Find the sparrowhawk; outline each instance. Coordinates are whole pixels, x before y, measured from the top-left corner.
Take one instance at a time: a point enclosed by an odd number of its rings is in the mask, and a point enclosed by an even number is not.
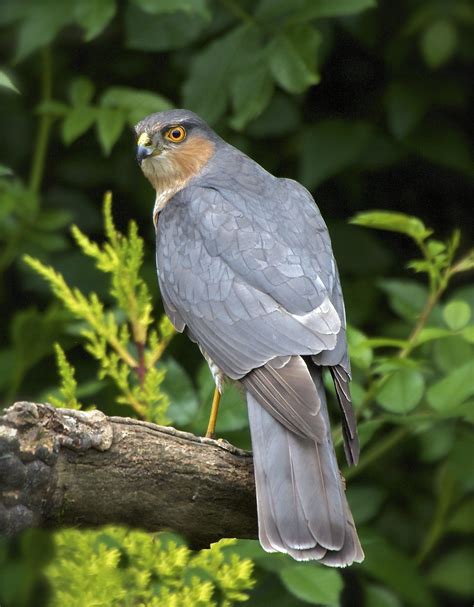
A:
[[[159,285],[165,309],[177,331],[185,333],[197,343],[212,370],[220,394],[225,378],[237,382],[246,394],[254,460],[260,545],[266,550],[287,553],[297,560],[316,560],[330,566],[346,566],[364,557],[346,498],[332,441],[322,373],[325,366],[331,373],[342,414],[345,454],[350,465],[357,463],[359,447],[349,388],[350,370],[346,337],[344,302],[328,230],[310,193],[296,181],[275,177],[243,153],[219,137],[199,116],[187,110],[171,110],[150,115],[137,124],[137,161],[156,191],[154,221],[156,228],[156,256]],[[214,403],[209,435],[213,432],[218,397]]]

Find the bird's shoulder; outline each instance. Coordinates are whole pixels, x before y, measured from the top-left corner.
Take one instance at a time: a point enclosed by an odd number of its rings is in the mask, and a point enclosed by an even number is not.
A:
[[[271,235],[273,239],[305,251],[309,254],[315,254],[331,248],[328,231],[315,200],[305,187],[292,179],[275,177],[252,159],[232,146],[226,144],[219,149],[208,166],[174,197],[181,211],[186,212],[195,219],[200,217],[207,220],[207,227],[218,229],[224,226],[228,229],[237,229],[249,232],[254,231]]]

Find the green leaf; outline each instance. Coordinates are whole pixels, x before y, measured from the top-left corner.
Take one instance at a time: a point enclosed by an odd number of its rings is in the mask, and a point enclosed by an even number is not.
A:
[[[365,592],[365,597],[366,601],[364,604],[365,607],[403,607],[402,604],[395,594],[383,587],[374,585],[367,585]]]
[[[460,261],[456,263],[455,267],[453,269],[453,273],[459,273],[469,271],[474,269],[474,248]]]
[[[433,231],[428,229],[419,218],[401,213],[386,211],[366,211],[358,214],[351,218],[350,223],[370,228],[397,232],[405,234],[418,242],[425,240]]]
[[[411,358],[403,358],[391,356],[392,357],[380,357],[376,362],[373,369],[374,373],[383,375],[388,374],[401,369],[418,369],[420,365],[419,361],[417,361]]]
[[[456,49],[458,39],[457,30],[453,23],[445,19],[441,19],[431,24],[423,33],[420,40],[420,45],[423,56],[426,63],[430,68],[435,69],[441,66],[451,58]]]
[[[230,122],[233,128],[240,130],[249,122],[259,116],[268,104],[272,96],[273,90],[273,84],[264,57],[259,56],[252,67],[236,75],[231,84],[231,94],[234,113]]]
[[[458,300],[460,301],[451,301],[443,308],[443,317],[448,327],[454,331],[457,331],[462,329],[468,324],[471,317],[471,308],[467,302]]]
[[[183,426],[190,423],[195,416],[199,407],[198,399],[191,380],[188,375],[181,366],[173,359],[169,358],[161,364],[166,370],[166,374],[161,386],[161,390],[168,395],[170,403],[166,414],[172,423],[178,426]]]
[[[474,344],[474,326],[470,324],[470,326],[464,328],[461,333],[463,338],[468,342],[472,344]]]
[[[88,78],[80,77],[74,80],[71,85],[69,91],[69,97],[73,106],[88,106],[92,100],[94,93],[94,85]]]
[[[282,88],[291,93],[300,93],[310,86],[319,82],[320,78],[316,70],[316,64],[317,50],[321,41],[319,32],[309,25],[294,28],[273,38],[267,49],[269,66],[275,80]]]
[[[454,126],[441,123],[425,123],[423,129],[419,129],[405,139],[404,143],[407,147],[432,163],[450,168],[463,173],[471,177],[474,175],[474,164],[472,160],[472,156],[469,139],[464,131]]]
[[[51,100],[39,104],[37,107],[37,113],[49,115],[53,117],[62,117],[66,115],[70,108],[67,104]]]
[[[133,126],[142,119],[149,114],[169,109],[173,106],[170,101],[161,95],[145,90],[135,89],[127,87],[110,87],[102,96],[100,102],[101,106],[105,108],[114,108],[123,110],[126,114],[128,123]]]
[[[194,15],[198,15],[205,18],[209,18],[210,14],[207,4],[207,0],[134,0],[132,1],[144,11],[153,14],[159,15],[168,13],[183,12]]]
[[[347,330],[347,337],[351,360],[357,366],[363,369],[368,369],[372,363],[373,357],[373,353],[372,349],[368,343],[367,336],[363,333],[351,325],[348,325]]]
[[[207,21],[198,15],[184,13],[180,12],[156,16],[143,11],[133,4],[128,4],[125,15],[126,42],[127,48],[148,51],[159,51],[176,49],[185,47],[197,39],[207,26]]]
[[[452,331],[443,328],[433,327],[424,327],[417,336],[416,341],[416,346],[432,341],[452,337]]]
[[[73,21],[73,14],[69,2],[59,2],[56,0],[36,0],[29,3],[20,26],[17,49],[15,56],[15,61],[21,61],[34,51],[41,47],[45,46],[52,41],[62,28]]]
[[[304,125],[304,136],[301,148],[299,177],[308,189],[313,189],[321,183],[330,178],[337,175],[346,169],[356,164],[363,154],[369,142],[373,132],[373,126],[367,123],[338,119],[327,119],[310,126]]]
[[[379,511],[385,497],[384,491],[378,487],[366,485],[354,485],[348,487],[347,492],[348,498],[356,525],[361,525],[371,520]]]
[[[461,434],[459,431],[452,449],[449,454],[446,467],[447,473],[452,475],[457,482],[462,493],[467,494],[471,493],[474,489],[474,442],[472,439],[472,432],[470,427],[468,433]],[[472,402],[470,406],[472,410]]]
[[[369,8],[377,6],[375,0],[294,0],[290,3],[286,0],[260,0],[255,13],[256,17],[263,21],[279,19],[293,22],[306,22],[315,18],[328,17],[334,17],[353,14],[357,13]]]
[[[407,368],[396,371],[384,382],[376,397],[378,403],[386,410],[395,413],[406,413],[414,409],[420,402],[424,392],[425,384],[423,375],[415,369],[411,369]]]
[[[90,41],[99,35],[113,18],[115,14],[116,10],[115,0],[81,0],[75,4],[75,17],[77,22],[85,31],[85,40]]]
[[[361,447],[365,446],[372,438],[375,434],[384,424],[384,420],[380,419],[373,419],[375,420],[363,421],[358,424],[358,433]]]
[[[374,338],[368,338],[364,344],[374,349],[379,348],[385,348],[389,347],[394,348],[404,348],[409,344],[408,340],[396,339],[394,338],[376,337]],[[449,331],[448,333],[450,336],[451,334]]]
[[[13,175],[13,171],[10,168],[3,165],[0,165],[0,177],[6,177],[11,176]]]
[[[453,424],[447,423],[444,419],[439,423],[431,426],[428,431],[422,432],[419,436],[421,451],[420,459],[424,462],[433,462],[438,461],[442,458],[446,457],[452,447],[455,437],[455,428]]]
[[[255,27],[245,25],[234,29],[229,33],[215,40],[196,56],[192,63],[189,76],[183,87],[183,102],[184,106],[196,112],[213,125],[224,113],[227,106],[231,83],[236,73],[243,70],[244,66],[248,65],[249,60],[259,53],[260,49],[259,33]]]
[[[472,573],[474,570],[474,549],[467,546],[461,547],[442,556],[433,566],[428,575],[431,584],[436,587],[467,599],[474,597],[474,577]]]
[[[217,426],[220,432],[230,432],[243,429],[248,427],[248,421],[247,408],[243,397],[235,385],[230,384],[226,386],[222,397]]]
[[[63,140],[66,145],[70,144],[88,130],[93,124],[97,115],[97,111],[95,108],[88,106],[78,106],[72,108],[67,114],[62,124],[62,136]]]
[[[474,394],[474,359],[466,363],[462,366],[454,370],[445,377],[434,384],[427,390],[427,399],[432,408],[440,412],[446,412],[452,409]]]
[[[0,87],[6,88],[13,91],[17,93],[19,93],[19,91],[13,83],[9,76],[4,72],[5,71],[0,70]]]
[[[124,127],[126,119],[123,110],[104,108],[97,109],[97,127],[98,137],[102,148],[105,154],[109,154],[113,146],[119,137]]]
[[[55,307],[52,307],[45,312],[39,312],[33,308],[20,311],[14,317],[11,327],[11,339],[14,347],[16,368],[15,373],[15,378],[17,382],[16,389],[18,389],[25,373],[42,359],[51,353],[52,343],[59,338],[67,316]]]
[[[434,607],[435,603],[428,589],[424,580],[410,556],[391,545],[384,538],[371,533],[364,541],[365,560],[359,567],[371,576],[382,582],[407,604],[413,607]]]
[[[26,561],[30,563],[35,568],[40,568],[53,560],[54,556],[54,547],[52,534],[46,530],[34,528],[31,528],[24,531],[18,539],[21,545],[21,549]]]
[[[448,524],[448,529],[453,532],[470,534],[474,532],[474,496],[464,501],[451,517]]]
[[[436,342],[433,347],[433,358],[436,365],[440,370],[446,373],[460,367],[474,355],[474,350],[471,344],[464,338],[459,335],[451,335],[451,336]]]
[[[414,129],[428,109],[430,100],[427,97],[425,90],[413,83],[398,82],[394,82],[388,86],[385,98],[385,105],[387,116],[387,122],[392,133],[397,139],[402,139]]]
[[[411,322],[416,319],[423,309],[428,297],[428,291],[426,287],[415,281],[405,280],[395,280],[389,279],[378,282],[380,288],[389,296],[389,303],[394,312],[403,318]]]
[[[285,568],[280,572],[280,577],[284,585],[294,596],[311,604],[322,605],[331,605],[338,604],[341,591],[343,586],[342,579],[339,572],[333,569],[326,568],[309,562],[296,564]]]
[[[364,387],[358,382],[353,380],[350,386],[353,406],[357,409],[362,406],[367,393]]]

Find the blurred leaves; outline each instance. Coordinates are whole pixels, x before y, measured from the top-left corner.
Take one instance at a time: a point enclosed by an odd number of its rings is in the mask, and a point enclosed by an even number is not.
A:
[[[474,164],[469,140],[465,133],[455,127],[436,124],[432,124],[426,125],[424,129],[414,133],[406,140],[407,146],[422,157],[435,164],[459,171],[471,177],[474,175]]]
[[[468,303],[463,301],[451,301],[443,308],[443,317],[450,330],[457,331],[464,328],[468,323],[471,317],[471,309]]]
[[[444,19],[433,22],[423,33],[420,42],[421,51],[426,62],[429,67],[435,69],[440,67],[450,59],[455,51],[457,43],[457,31],[455,25],[449,20]]]
[[[438,411],[443,412],[447,412],[450,410],[455,410],[456,406],[460,404],[469,397],[474,395],[474,384],[473,380],[474,374],[474,361],[472,360],[455,369],[432,385],[428,390],[427,395],[428,400],[431,406]]]
[[[110,378],[118,391],[116,403],[131,407],[138,416],[160,423],[167,422],[166,413],[169,403],[164,393],[160,389],[166,370],[157,368],[156,364],[173,335],[173,330],[169,320],[163,317],[155,328],[149,290],[141,275],[143,256],[143,241],[140,237],[135,222],[130,223],[127,236],[116,230],[112,215],[112,200],[109,192],[104,198],[104,221],[106,240],[102,247],[92,241],[74,225],[71,231],[83,254],[93,259],[98,270],[110,277],[110,293],[118,309],[107,310],[95,292],[85,296],[78,288],[71,288],[62,275],[53,268],[32,257],[25,256],[25,263],[47,282],[55,296],[72,315],[84,324],[80,332],[86,350],[98,363],[98,379]],[[58,366],[62,383],[61,391],[64,398],[77,405],[74,371],[67,362],[63,351],[57,347]]]
[[[385,99],[385,103],[387,115],[387,120],[390,130],[397,139],[402,139],[412,131],[420,121],[427,110],[429,103],[425,90],[418,83],[414,82],[407,83],[403,82],[392,82],[387,88]]]
[[[469,600],[474,594],[474,581],[472,575],[472,571],[474,567],[474,549],[468,547],[450,552],[440,558],[429,573],[429,577],[431,584],[446,591],[451,592],[458,596],[464,597]]]
[[[268,19],[293,22],[306,21],[319,17],[337,16],[357,13],[364,10],[375,6],[375,0],[318,0],[316,3],[311,0],[296,0],[290,5],[283,0],[261,0],[258,5],[256,12],[256,17],[260,20]]]
[[[363,154],[369,144],[373,129],[371,124],[360,122],[355,122],[338,119],[323,120],[309,128],[305,129],[302,148],[300,170],[300,180],[310,189],[314,188],[325,180],[339,173],[348,167],[354,165]]]
[[[190,14],[208,18],[210,15],[206,0],[160,0],[160,2],[156,2],[155,0],[133,0],[134,4],[138,5],[143,10],[152,14],[173,13],[182,11]]]
[[[291,93],[302,93],[308,86],[319,83],[320,78],[316,71],[317,50],[321,40],[318,32],[310,26],[297,26],[274,38],[270,43],[267,50],[269,57],[269,67],[277,83],[284,89]]]
[[[4,270],[23,253],[35,253],[39,251],[62,251],[67,245],[67,241],[62,232],[63,228],[69,224],[71,216],[69,212],[62,209],[40,209],[38,196],[20,180],[10,175],[7,168],[4,172],[4,178],[0,177],[0,242],[2,246],[0,250],[0,270]]]
[[[97,105],[92,104],[94,93],[94,87],[91,81],[86,78],[81,77],[72,82],[69,89],[70,106],[62,103],[48,101],[41,106],[42,113],[51,114],[62,119],[62,137],[65,144],[69,145],[91,128],[95,124],[97,128],[98,139],[105,154],[109,154],[126,125],[133,126],[147,114],[171,108],[170,102],[156,93],[124,87],[111,87],[104,91]]]
[[[0,87],[2,87],[8,89],[17,93],[19,93],[18,89],[16,87],[9,76],[5,72],[0,70]]]
[[[327,568],[311,563],[302,563],[284,568],[281,572],[281,579],[286,588],[298,598],[303,600],[308,603],[316,605],[333,605],[338,603],[340,594],[342,590],[342,581],[340,575],[337,570]]]
[[[229,33],[214,41],[194,58],[190,76],[186,82],[183,89],[184,106],[189,108],[205,118],[209,123],[214,124],[225,112],[230,94],[230,84],[235,78],[247,72],[249,65],[254,63],[263,52],[258,31],[254,26],[245,25],[236,28]],[[213,74],[210,80],[207,74]],[[239,99],[235,103],[239,108]]]
[[[132,3],[128,5],[125,18],[127,46],[132,49],[147,51],[162,51],[176,49],[184,47],[197,39],[204,30],[207,24],[207,20],[201,17],[199,13],[183,12],[155,15],[140,9],[137,5]]]
[[[409,321],[413,321],[421,312],[426,301],[428,290],[420,283],[413,280],[403,280],[387,279],[379,282],[379,287],[388,295],[390,306],[396,314]]]
[[[425,384],[423,376],[420,372],[415,369],[405,368],[407,369],[400,369],[389,375],[377,394],[377,402],[386,410],[395,413],[407,413],[416,407],[423,396]]]
[[[199,406],[199,402],[194,387],[190,378],[185,371],[175,360],[170,358],[162,363],[166,373],[160,389],[167,395],[170,404],[167,411],[167,415],[171,423],[180,427],[185,426],[193,421],[196,415]]]
[[[86,41],[90,41],[100,34],[114,16],[116,11],[116,4],[115,0],[82,0],[76,4],[75,16],[78,24],[84,29],[85,33],[84,37]]]
[[[46,357],[51,356],[52,343],[59,338],[64,331],[67,323],[71,318],[56,306],[52,306],[41,312],[34,308],[23,309],[16,314],[10,326],[10,348],[0,350],[0,357],[1,365],[4,370],[0,377],[0,388],[8,386],[7,398],[14,397],[29,370]]]
[[[365,538],[364,547],[366,558],[361,567],[377,580],[385,584],[408,605],[415,607],[434,607],[435,603],[430,592],[426,587],[423,579],[412,560],[408,559],[405,555],[379,536],[372,534]]]
[[[252,561],[235,555],[227,557],[225,552],[236,540],[225,540],[213,544],[208,550],[194,551],[187,547],[182,539],[169,533],[159,535],[141,531],[109,526],[102,529],[82,531],[69,528],[56,533],[54,539],[56,558],[47,565],[46,574],[53,590],[50,603],[54,607],[65,605],[76,607],[95,604],[104,606],[108,605],[145,604],[154,607],[161,605],[212,607],[217,604],[211,599],[215,595],[223,596],[220,604],[229,606],[246,601],[249,590],[254,586]]]

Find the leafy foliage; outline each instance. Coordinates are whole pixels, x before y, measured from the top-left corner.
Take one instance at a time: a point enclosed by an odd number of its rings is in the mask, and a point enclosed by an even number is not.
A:
[[[86,342],[86,350],[99,362],[99,380],[108,377],[112,379],[119,391],[117,402],[132,407],[137,414],[159,423],[165,423],[168,400],[159,390],[164,377],[164,370],[159,370],[156,365],[173,334],[173,328],[167,317],[163,317],[157,329],[149,329],[153,322],[151,297],[148,289],[140,274],[143,257],[143,241],[138,235],[136,223],[131,222],[127,238],[117,231],[113,222],[111,207],[111,194],[105,197],[104,208],[105,231],[107,240],[102,248],[82,233],[76,226],[72,226],[72,234],[84,254],[94,259],[99,270],[111,276],[110,292],[116,304],[118,314],[111,311],[106,312],[103,304],[95,293],[86,296],[78,289],[69,287],[61,274],[32,257],[25,257],[25,261],[49,283],[54,294],[77,319],[84,321],[85,327],[80,331]],[[63,351],[57,345],[56,350],[60,374],[63,380],[62,393],[67,400],[76,405],[74,372],[68,364]],[[136,354],[130,353],[132,345]]]
[[[55,344],[55,350],[57,359],[58,373],[61,379],[60,393],[62,397],[61,399],[51,394],[48,399],[50,403],[59,408],[63,407],[70,409],[81,409],[82,405],[77,401],[77,382],[75,379],[75,370],[68,362],[64,351],[59,344]]]
[[[52,606],[86,607],[93,604],[98,607],[112,605],[122,606],[138,604],[156,607],[165,604],[171,607],[186,607],[193,604],[199,607],[228,607],[247,600],[249,589],[253,586],[251,561],[236,555],[226,556],[222,548],[232,544],[233,540],[223,540],[208,550],[194,555],[179,538],[164,534],[157,536],[147,533],[110,527],[99,531],[64,530],[55,534],[56,558],[47,566],[46,573],[52,587]]]
[[[204,431],[214,383],[197,349],[180,335],[162,352],[170,337],[166,324],[160,332],[150,310],[160,310],[153,259],[154,235],[150,219],[152,192],[134,165],[130,126],[146,114],[170,107],[188,107],[206,117],[220,134],[277,175],[297,178],[313,191],[329,225],[345,293],[354,381],[352,385],[363,448],[360,467],[343,471],[367,559],[347,574],[264,553],[255,542],[240,541],[214,553],[227,555],[217,569],[230,580],[234,573],[231,554],[253,559],[255,584],[233,589],[248,594],[251,606],[296,607],[310,603],[376,606],[453,604],[470,606],[473,532],[472,466],[474,291],[468,272],[474,265],[474,254],[461,253],[472,238],[472,118],[467,108],[474,47],[472,8],[465,0],[385,3],[368,0],[245,0],[197,1],[109,0],[3,0],[0,4],[0,47],[6,59],[0,70],[0,302],[3,322],[0,328],[0,390],[2,406],[17,398],[48,399],[61,406],[105,406],[107,413],[137,415],[174,424],[199,434]],[[121,530],[79,533],[63,536],[32,530],[12,542],[0,541],[0,603],[17,607],[54,603],[60,583],[52,574],[60,565],[64,583],[73,576],[92,600],[119,592],[165,592],[145,581],[162,553],[180,555],[181,546],[169,551],[163,544],[136,578],[127,564],[125,542],[150,554],[149,538]],[[173,587],[223,600],[208,553],[195,554],[173,579]],[[217,431],[240,446],[250,446],[245,409],[238,393],[230,388],[225,394]],[[109,189],[114,190],[114,226],[109,208],[105,243],[96,201]],[[147,382],[140,381],[140,352],[144,354]],[[27,254],[43,278],[24,265]],[[82,542],[80,561],[69,553]],[[333,435],[340,446],[341,430],[336,421]],[[100,585],[92,564],[104,570]],[[67,537],[71,546],[60,548],[60,538]],[[51,301],[51,286],[60,297]],[[356,225],[345,225],[352,214]],[[58,388],[55,356],[61,380]]]

